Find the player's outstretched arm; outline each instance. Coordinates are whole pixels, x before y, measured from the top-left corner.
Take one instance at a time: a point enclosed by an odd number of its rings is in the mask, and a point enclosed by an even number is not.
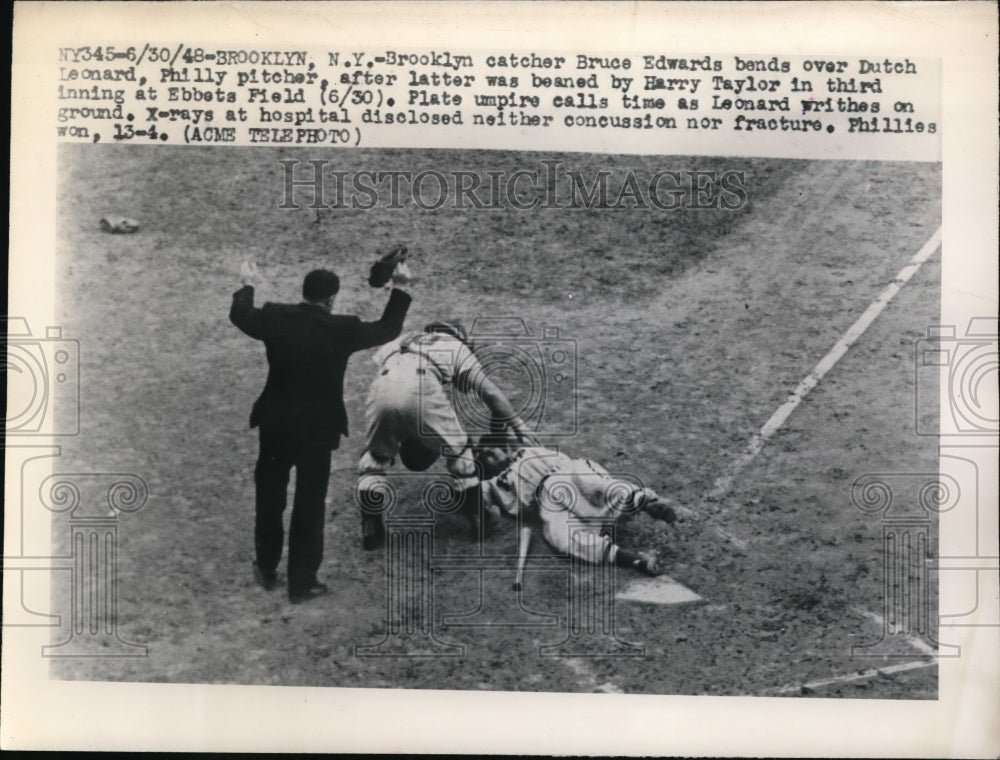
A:
[[[528,437],[528,431],[522,420],[518,416],[503,392],[490,378],[483,377],[477,387],[479,395],[491,412],[491,419],[495,421],[504,421],[511,431],[522,441],[526,441]]]

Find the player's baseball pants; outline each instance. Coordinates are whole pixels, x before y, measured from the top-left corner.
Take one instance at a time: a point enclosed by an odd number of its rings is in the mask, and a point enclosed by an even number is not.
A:
[[[403,355],[389,362],[372,384],[366,402],[367,439],[365,451],[359,463],[359,471],[364,482],[374,485],[388,469],[399,452],[401,442],[410,438],[418,438],[429,448],[439,450],[445,458],[447,469],[467,487],[475,485],[478,481],[467,434],[458,419],[450,398],[433,375],[419,366],[419,356]]]
[[[635,485],[612,476],[603,468],[590,460],[574,460],[575,468],[573,472],[557,472],[550,475],[540,485],[538,493],[539,512],[543,523],[543,534],[548,543],[560,553],[570,555],[594,564],[613,561],[617,548],[609,535],[624,506],[636,489]]]

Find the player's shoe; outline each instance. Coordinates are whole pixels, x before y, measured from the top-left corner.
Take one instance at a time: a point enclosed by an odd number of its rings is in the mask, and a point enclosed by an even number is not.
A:
[[[652,518],[669,523],[674,523],[677,519],[677,515],[674,509],[664,499],[651,491],[649,492],[653,496],[644,500],[643,508]]]
[[[662,570],[660,566],[659,560],[656,554],[651,552],[644,552],[639,554],[639,559],[634,565],[637,570],[649,576],[657,576],[661,574]]]
[[[614,560],[616,565],[633,570],[651,576],[655,576],[660,575],[662,571],[656,554],[652,552],[646,552],[634,553],[624,549],[618,548]]]
[[[668,503],[666,499],[660,496],[650,488],[645,488],[633,491],[627,502],[623,511],[627,514],[630,513],[634,514],[640,511],[644,511],[654,518],[671,524],[677,520],[676,512]]]

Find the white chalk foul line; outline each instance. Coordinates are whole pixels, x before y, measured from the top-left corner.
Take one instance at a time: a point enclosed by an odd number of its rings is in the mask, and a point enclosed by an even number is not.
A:
[[[623,693],[622,689],[609,681],[599,685],[596,674],[590,666],[582,660],[575,658],[558,658],[559,662],[574,672],[579,678],[579,683],[592,692],[608,693],[619,694]]]
[[[804,690],[814,690],[834,685],[866,680],[880,676],[909,671],[930,667],[937,665],[937,660],[920,660],[847,674],[797,685],[792,685],[773,690],[771,694],[780,695],[778,694],[800,693]]]
[[[940,246],[942,231],[940,226],[930,238],[878,297],[845,333],[804,379],[799,384],[784,403],[773,413],[760,430],[751,440],[746,450],[732,462],[727,472],[716,480],[714,486],[706,495],[705,500],[717,500],[730,489],[735,478],[748,464],[754,460],[770,437],[781,428],[790,415],[806,396],[867,329],[904,285],[920,268]]]
[[[929,656],[937,656],[939,651],[923,640],[914,636],[905,635],[900,638],[909,645],[920,652]],[[886,625],[886,620],[881,615],[859,608],[853,608],[856,613],[871,620],[884,630]]]

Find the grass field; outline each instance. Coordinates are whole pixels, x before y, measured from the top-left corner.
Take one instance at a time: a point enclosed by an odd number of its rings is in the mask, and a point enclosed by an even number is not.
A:
[[[723,493],[707,497],[764,423],[941,224],[939,165],[444,151],[304,151],[61,146],[57,278],[65,335],[81,341],[81,436],[67,442],[57,468],[72,472],[133,472],[147,481],[150,500],[119,525],[118,634],[149,648],[146,658],[62,660],[54,672],[61,678],[161,682],[729,695],[812,694],[819,696],[926,699],[937,695],[936,666],[907,636],[892,638],[894,659],[852,659],[850,647],[878,641],[884,600],[882,522],[852,505],[851,486],[866,473],[935,472],[935,441],[915,435],[915,408],[914,343],[939,316],[940,255],[932,256]],[[329,265],[343,278],[336,310],[376,319],[385,298],[363,283],[372,255],[399,240],[414,249],[411,328],[442,315],[521,318],[535,336],[552,327],[576,352],[576,382],[566,405],[547,411],[567,450],[639,479],[692,512],[670,528],[641,516],[621,527],[621,543],[659,550],[669,576],[701,596],[701,602],[672,605],[614,602],[617,637],[644,646],[642,657],[539,656],[539,648],[566,638],[571,567],[544,561],[545,548],[536,541],[520,608],[512,597],[515,526],[477,546],[452,515],[435,520],[435,555],[506,557],[495,569],[435,570],[432,634],[460,657],[359,657],[355,647],[378,643],[386,634],[384,555],[362,552],[352,491],[363,440],[363,397],[375,370],[366,353],[351,359],[345,391],[352,432],[333,457],[323,577],[334,589],[327,598],[292,607],[283,593],[259,590],[251,578],[254,433],[246,421],[267,372],[263,348],[229,324],[227,313],[243,259],[256,260],[263,274],[257,301],[296,301],[304,272]],[[740,210],[506,210],[391,208],[281,210],[282,158],[334,160],[338,169],[513,171],[554,157],[581,174],[727,169],[745,172],[749,202]],[[135,235],[104,235],[97,221],[108,212],[134,216],[142,226]],[[913,669],[854,678],[861,670],[915,662]],[[478,608],[483,626],[455,625],[455,616]],[[516,377],[496,378],[517,399]],[[936,581],[930,578],[931,610],[937,610]],[[66,605],[67,588],[58,587],[55,604]],[[415,637],[409,654],[426,654]]]

